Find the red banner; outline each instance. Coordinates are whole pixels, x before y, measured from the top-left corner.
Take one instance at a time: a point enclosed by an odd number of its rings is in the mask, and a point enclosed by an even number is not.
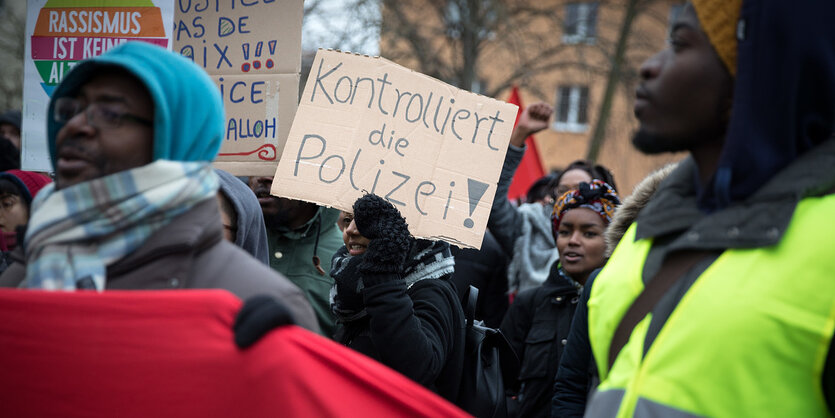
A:
[[[222,290],[167,291],[49,292],[0,289],[0,407],[3,416],[16,417],[279,417],[459,417],[466,413],[403,376],[358,353],[298,327],[288,326],[275,330],[245,351],[234,346],[232,326],[241,302],[231,294]]]

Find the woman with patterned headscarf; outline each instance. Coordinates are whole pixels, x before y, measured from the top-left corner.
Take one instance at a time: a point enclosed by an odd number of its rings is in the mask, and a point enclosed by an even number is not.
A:
[[[520,358],[521,364],[519,376],[520,390],[517,396],[519,416],[531,417],[550,416],[550,406],[553,393],[552,386],[567,339],[576,306],[583,286],[591,273],[607,262],[604,232],[620,202],[618,195],[610,185],[600,180],[594,180],[590,183],[581,183],[577,189],[569,190],[558,198],[551,215],[553,232],[559,254],[559,260],[552,265],[548,278],[542,286],[521,292],[509,309],[502,323],[501,329]]]

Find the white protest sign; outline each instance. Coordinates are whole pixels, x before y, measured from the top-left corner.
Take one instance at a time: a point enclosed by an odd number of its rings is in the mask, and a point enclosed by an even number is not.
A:
[[[46,126],[47,108],[52,92],[74,65],[79,61],[97,56],[116,46],[131,40],[139,40],[170,48],[173,22],[173,1],[166,0],[28,0],[27,7],[24,66],[24,86],[21,165],[23,169],[35,171],[52,171],[47,142]]]
[[[375,193],[395,205],[408,221],[411,233],[417,237],[444,240],[460,246],[480,248],[496,187],[517,112],[517,106],[461,90],[425,75],[407,69],[382,58],[320,50],[317,54],[273,182],[271,193],[278,196],[307,201],[350,211],[354,201],[365,193]]]

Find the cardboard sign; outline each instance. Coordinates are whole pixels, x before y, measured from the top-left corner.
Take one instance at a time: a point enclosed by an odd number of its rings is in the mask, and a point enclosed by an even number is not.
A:
[[[517,106],[461,90],[383,59],[340,52],[319,50],[317,54],[273,182],[271,193],[278,196],[313,202],[350,211],[354,201],[365,193],[374,193],[394,204],[406,218],[413,236],[444,240],[459,246],[480,248],[496,187],[517,112]]]
[[[232,74],[299,73],[301,63],[301,32],[303,12],[303,0],[181,0],[176,2],[174,38],[174,51],[192,59],[212,75]]]
[[[273,175],[297,107],[299,75],[301,60],[301,31],[303,8],[303,0],[287,0],[217,1],[195,0],[177,2],[174,33],[174,50],[191,59],[209,73],[221,89],[227,118],[225,136],[215,166],[237,175]]]
[[[283,142],[288,136],[297,105],[299,78],[298,74],[235,75],[211,76],[219,88],[223,97],[226,116],[226,126],[223,145],[214,165],[235,175],[270,176],[274,173]]]
[[[170,48],[170,36],[173,24],[173,5],[171,1],[161,0],[29,0],[27,6],[26,39],[24,63],[24,86],[21,165],[24,170],[52,172],[47,143],[46,122],[48,103],[53,91],[73,66],[79,61],[100,55],[112,48],[130,40],[139,40]]]

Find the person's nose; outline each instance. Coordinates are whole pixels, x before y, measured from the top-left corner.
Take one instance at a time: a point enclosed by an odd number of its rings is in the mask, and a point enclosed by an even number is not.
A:
[[[661,67],[662,63],[662,55],[665,51],[660,51],[643,62],[639,69],[639,73],[640,77],[643,81],[646,81],[657,77],[660,72]]]
[[[581,231],[573,231],[571,235],[569,241],[569,245],[572,246],[580,246],[581,242],[580,237],[581,239],[582,233]]]
[[[89,123],[88,117],[86,111],[81,111],[66,122],[59,130],[56,136],[56,145],[60,143],[65,137],[84,136],[90,136],[95,134],[96,128]]]
[[[355,236],[359,235],[359,232],[356,226],[356,224],[354,220],[352,220],[344,232],[350,236]]]

